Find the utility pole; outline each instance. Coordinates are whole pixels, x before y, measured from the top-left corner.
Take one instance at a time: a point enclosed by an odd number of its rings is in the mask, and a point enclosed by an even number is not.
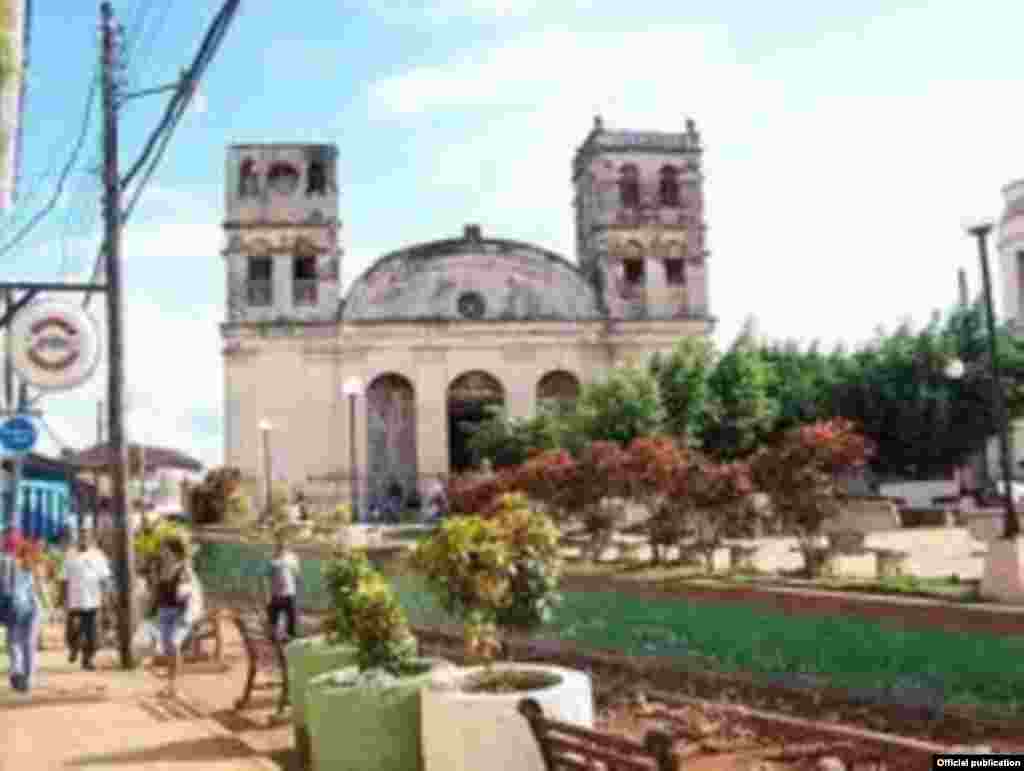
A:
[[[4,376],[4,405],[7,410],[15,409],[14,396],[14,375],[12,363],[10,325],[8,324],[5,331]],[[6,491],[5,522],[6,526],[12,528],[16,526],[16,506],[17,488],[15,484],[15,461],[11,460],[11,474]],[[5,311],[9,312],[12,306],[13,300],[11,290],[4,290]]]
[[[97,405],[97,436],[96,441],[98,445],[103,443],[104,439],[104,421],[103,417],[104,403],[101,399]]]
[[[1009,422],[1002,385],[1000,362],[998,357],[997,342],[988,255],[987,240],[994,225],[988,223],[969,228],[969,232],[977,241],[982,276],[988,336],[989,351],[991,362],[992,396],[996,411],[998,423],[1001,468],[1003,479],[1003,495],[1005,511],[1003,538],[1014,539],[1019,535],[1019,521],[1015,509],[1012,485],[1013,479],[1011,446],[1009,430]]]
[[[969,304],[969,300],[967,278],[965,269],[961,268],[958,271],[959,303],[961,307],[966,309]]]
[[[112,512],[117,535],[119,607],[119,644],[122,669],[133,669],[134,665],[131,643],[135,625],[134,585],[135,581],[134,551],[127,502],[126,469],[122,406],[124,388],[121,271],[121,223],[122,219],[121,186],[118,155],[118,93],[116,74],[118,68],[116,32],[111,2],[103,0],[101,7],[102,49],[101,53],[104,169],[104,196],[106,290],[109,349],[108,371],[108,422],[110,441]]]

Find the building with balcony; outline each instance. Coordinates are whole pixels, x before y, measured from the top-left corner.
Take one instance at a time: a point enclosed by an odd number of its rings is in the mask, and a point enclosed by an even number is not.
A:
[[[528,417],[543,400],[575,398],[581,384],[628,360],[642,363],[651,353],[670,349],[681,336],[710,334],[714,321],[709,308],[701,136],[691,120],[677,133],[607,130],[599,117],[572,161],[577,252],[574,261],[537,245],[484,233],[478,225],[467,225],[459,235],[397,249],[381,256],[342,293],[340,282],[337,151],[333,145],[235,145],[227,149],[226,220],[227,317],[222,326],[225,384],[225,461],[256,481],[265,464],[259,424],[269,421],[272,475],[312,497],[348,496],[351,483],[359,486],[360,500],[371,503],[397,487],[405,499],[417,496],[426,478],[463,470],[473,462],[466,444],[472,427],[498,406],[514,417]],[[341,385],[354,377],[362,384],[353,425]],[[355,483],[350,474],[351,433],[359,466]]]

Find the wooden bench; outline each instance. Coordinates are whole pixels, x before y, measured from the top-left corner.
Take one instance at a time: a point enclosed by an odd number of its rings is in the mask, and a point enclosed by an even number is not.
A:
[[[283,642],[269,629],[265,617],[256,618],[235,614],[230,617],[239,631],[247,657],[248,671],[243,694],[235,703],[235,709],[240,710],[247,707],[254,691],[280,688],[277,713],[282,713],[289,704],[289,687],[287,667]],[[266,680],[257,684],[256,679],[259,672],[279,674],[281,678]]]
[[[547,771],[585,771],[602,768],[617,771],[680,771],[680,761],[673,752],[673,740],[668,734],[655,730],[648,731],[642,744],[627,738],[589,729],[544,717],[542,709],[537,701],[527,698],[519,702],[518,710],[525,717],[538,744]]]

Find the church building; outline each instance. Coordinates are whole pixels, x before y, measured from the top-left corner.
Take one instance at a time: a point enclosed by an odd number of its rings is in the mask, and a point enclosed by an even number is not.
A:
[[[227,319],[222,325],[225,389],[225,464],[240,468],[250,481],[262,480],[268,464],[273,477],[303,491],[309,501],[354,496],[364,510],[392,490],[412,499],[436,476],[464,470],[472,462],[467,447],[468,430],[496,404],[513,417],[529,417],[542,400],[575,398],[581,385],[628,361],[642,363],[651,353],[670,349],[681,336],[710,334],[714,321],[709,310],[701,138],[692,119],[677,133],[608,130],[598,117],[572,163],[577,257],[572,261],[543,247],[492,234],[471,223],[459,234],[401,248],[380,257],[341,294],[340,265],[343,253],[338,206],[337,149],[334,145],[235,145],[227,148],[226,220]]]

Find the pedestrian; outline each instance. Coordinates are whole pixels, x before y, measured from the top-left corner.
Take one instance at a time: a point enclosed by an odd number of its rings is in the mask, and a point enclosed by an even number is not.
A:
[[[27,540],[16,538],[13,545],[14,557],[9,574],[11,602],[6,619],[10,682],[13,689],[23,693],[30,692],[36,669],[36,653],[41,629],[52,606],[47,595],[44,578],[40,569],[38,546]]]
[[[433,520],[439,519],[448,514],[448,504],[444,481],[441,477],[436,477],[432,482],[427,494],[428,504],[429,518]]]
[[[105,594],[109,592],[112,575],[109,563],[104,553],[97,548],[91,532],[83,529],[79,534],[77,549],[69,552],[63,567],[67,615],[65,632],[69,663],[74,663],[81,652],[83,670],[95,670],[94,657],[98,647],[98,616]]]
[[[282,614],[285,618],[287,638],[293,639],[297,637],[297,601],[298,585],[301,580],[301,567],[297,556],[288,549],[283,534],[278,534],[275,539],[274,552],[264,575],[265,580],[264,587],[267,598],[267,611],[270,628],[273,634],[278,635],[279,625]]]
[[[202,595],[201,588],[192,568],[190,550],[183,537],[173,534],[166,537],[161,544],[161,568],[155,594],[160,635],[161,651],[168,661],[168,686],[157,696],[175,699],[182,660],[182,646],[202,612]]]

